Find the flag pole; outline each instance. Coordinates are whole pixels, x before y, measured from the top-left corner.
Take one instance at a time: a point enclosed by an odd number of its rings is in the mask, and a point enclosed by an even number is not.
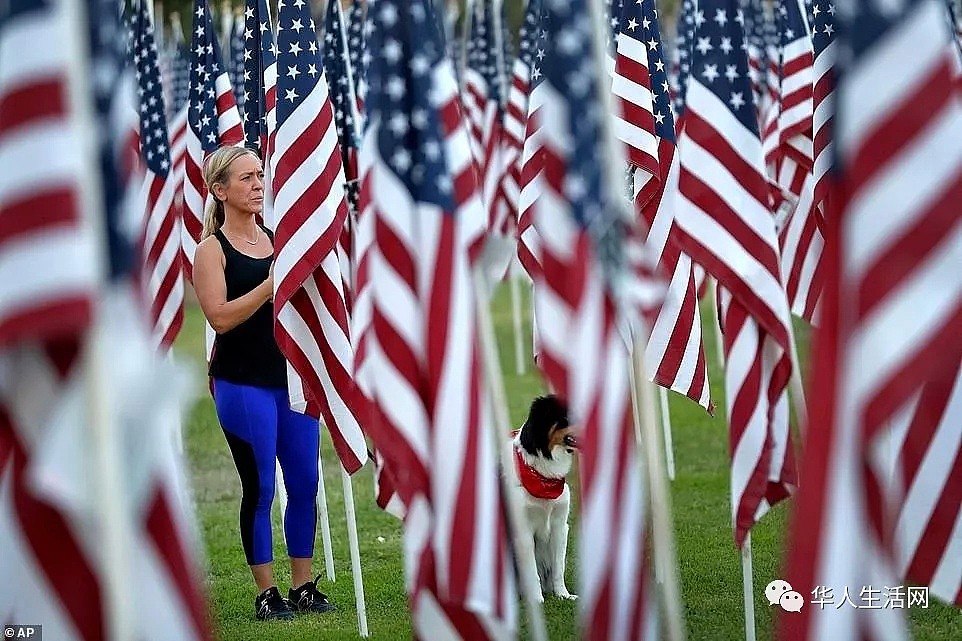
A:
[[[344,469],[342,465],[341,469],[351,563],[359,632],[361,637],[369,637],[364,586],[360,558],[358,531],[351,476]],[[357,105],[357,95],[354,73],[348,53],[349,44],[345,27],[345,20],[341,0],[329,0],[336,1],[336,5],[342,49],[345,53],[344,62],[349,92],[349,107],[355,132],[345,132],[352,136],[360,131],[362,126]],[[345,224],[353,227],[355,221],[353,207],[348,203],[348,218]],[[350,289],[354,291],[354,270],[349,268],[347,276]],[[350,233],[352,246],[350,250],[353,254],[354,233]]]
[[[756,624],[753,595],[753,568],[752,555],[751,532],[749,531],[746,535],[744,543],[741,551],[742,567],[743,589],[744,614],[746,637],[746,641],[756,641]]]
[[[653,554],[656,571],[660,568],[660,592],[666,620],[667,638],[671,641],[682,641],[686,638],[681,609],[680,583],[674,545],[670,502],[661,453],[661,446],[655,414],[655,395],[645,373],[643,357],[650,332],[640,314],[632,328],[630,351],[632,366],[628,374],[631,381],[633,412],[636,433],[641,435],[636,452],[640,464],[644,463],[649,477],[648,498],[652,517]],[[605,64],[607,18],[602,0],[589,0],[592,13],[593,51],[597,66],[596,82],[606,115],[614,112],[608,71]],[[602,117],[601,128],[605,139],[606,157],[598,160],[607,165],[608,188],[612,203],[624,210],[623,186],[619,183],[625,161],[620,147],[615,144],[608,121]]]
[[[804,435],[804,432],[808,425],[808,419],[803,380],[802,379],[796,340],[793,325],[793,317],[790,313],[788,327],[790,346],[790,355],[792,366],[792,374],[790,380],[791,399],[800,435]]]
[[[667,391],[664,387],[658,386],[658,394],[661,420],[665,449],[665,454],[668,480],[675,481],[675,462],[673,448],[673,439],[669,403]]]
[[[521,313],[521,298],[519,278],[517,271],[518,260],[513,256],[511,266],[509,269],[509,282],[512,306],[512,314],[514,338],[516,372],[519,376],[526,374],[526,360],[524,356],[524,340]]]
[[[131,596],[127,587],[132,558],[129,504],[122,490],[120,433],[114,404],[116,400],[110,392],[107,353],[109,341],[104,324],[108,291],[108,246],[103,232],[104,198],[97,173],[101,165],[97,143],[97,128],[89,82],[92,73],[90,50],[86,33],[89,17],[81,7],[87,3],[61,2],[64,13],[55,17],[66,25],[67,47],[69,51],[67,81],[68,97],[77,146],[81,150],[83,168],[78,185],[83,226],[91,236],[97,285],[94,297],[92,326],[84,340],[86,353],[82,365],[86,420],[93,447],[88,452],[93,469],[92,480],[98,496],[95,510],[100,526],[99,564],[103,572],[104,614],[106,634],[112,641],[133,641],[135,629]]]
[[[478,334],[482,348],[482,358],[489,391],[488,397],[494,420],[486,422],[493,433],[488,438],[494,438],[494,445],[499,455],[501,471],[499,475],[502,497],[507,505],[509,534],[513,550],[512,556],[524,600],[533,641],[547,641],[546,625],[542,605],[543,598],[538,575],[530,571],[530,565],[519,560],[534,554],[533,538],[517,496],[508,480],[514,463],[508,436],[511,430],[505,391],[488,300],[486,279],[480,266],[475,266],[473,270],[478,326]]]
[[[156,0],[156,2],[150,5],[151,12],[150,15],[152,24],[155,26],[155,37],[158,50],[163,50],[165,43],[165,37],[163,26],[163,18],[164,14],[162,1]],[[160,28],[157,27],[158,23],[156,16],[160,16]]]
[[[352,481],[351,477],[341,465],[339,466],[341,472],[351,561],[359,634],[363,638],[369,637],[368,622],[366,612],[366,604],[359,548],[359,541]]]
[[[331,532],[329,512],[323,466],[323,459],[319,445],[318,452],[318,490],[316,502],[318,509],[318,517],[321,523],[321,532],[326,576],[328,581],[332,583],[336,582],[331,536]],[[319,444],[324,439],[319,438]]]

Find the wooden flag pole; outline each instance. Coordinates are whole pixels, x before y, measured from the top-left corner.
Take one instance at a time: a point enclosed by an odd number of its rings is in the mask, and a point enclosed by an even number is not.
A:
[[[360,560],[359,541],[352,482],[351,477],[343,467],[339,465],[341,471],[348,535],[356,607],[359,633],[361,637],[365,638],[369,636],[364,586]]]
[[[533,537],[520,504],[509,480],[514,464],[510,443],[507,436],[512,431],[508,413],[506,397],[487,293],[487,285],[482,269],[479,265],[473,271],[478,327],[478,335],[482,349],[482,358],[489,394],[489,398],[494,420],[487,422],[492,432],[488,437],[494,439],[494,446],[499,454],[501,471],[500,476],[502,495],[508,511],[509,538],[512,542],[512,555],[520,588],[525,602],[529,626],[533,641],[547,641],[546,625],[542,605],[543,600],[539,577],[531,572],[530,565],[519,560],[533,554]]]
[[[744,544],[741,551],[742,569],[744,614],[746,637],[746,641],[756,641],[756,624],[753,595],[753,570],[751,536],[750,530],[746,536]]]

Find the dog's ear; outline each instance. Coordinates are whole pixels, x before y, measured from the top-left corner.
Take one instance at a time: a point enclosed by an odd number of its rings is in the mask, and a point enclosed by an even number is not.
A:
[[[554,395],[547,395],[534,398],[532,402],[527,420],[521,430],[519,439],[522,447],[530,453],[538,453],[546,459],[552,459],[549,443],[551,428],[555,426],[563,428],[568,426],[567,409],[563,403]]]

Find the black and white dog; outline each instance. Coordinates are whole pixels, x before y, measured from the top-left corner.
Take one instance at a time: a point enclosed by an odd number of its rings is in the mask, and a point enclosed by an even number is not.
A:
[[[565,571],[570,503],[570,490],[564,478],[572,467],[573,453],[577,447],[576,439],[568,422],[567,409],[554,394],[535,398],[531,405],[528,417],[523,426],[515,432],[512,445],[515,463],[515,490],[534,539],[533,554],[519,562],[534,564],[540,579],[543,594],[553,593],[568,600],[578,598],[567,591],[565,583]]]

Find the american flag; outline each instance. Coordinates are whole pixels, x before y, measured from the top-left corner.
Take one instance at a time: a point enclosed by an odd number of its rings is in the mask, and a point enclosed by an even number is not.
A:
[[[371,57],[366,48],[366,35],[368,30],[366,22],[366,3],[361,0],[353,0],[348,17],[348,50],[350,58],[350,65],[354,75],[357,96],[359,104],[359,109],[363,111],[363,102],[367,92],[367,68],[370,63]]]
[[[231,17],[230,24],[228,55],[228,70],[234,89],[235,101],[240,112],[243,113],[245,106],[245,37],[246,21],[244,16],[239,14]]]
[[[506,169],[502,184],[506,214],[517,225],[519,210],[522,155],[527,119],[528,100],[533,62],[540,26],[541,6],[540,0],[529,0],[519,34],[519,44],[518,53],[513,62],[511,80],[504,117],[503,138],[505,142],[504,161]]]
[[[358,106],[353,70],[350,66],[347,37],[341,5],[337,2],[330,2],[326,11],[323,50],[325,74],[329,82],[331,100],[334,111],[334,118],[345,175],[349,211],[338,239],[337,251],[340,264],[342,284],[349,315],[353,305],[353,272],[352,257],[354,253],[354,232],[358,198],[357,150],[360,142],[360,128]]]
[[[812,35],[800,37],[794,32],[806,26],[799,7],[789,0],[784,21],[786,28],[782,35],[783,55],[782,113],[779,124],[782,139],[780,165],[777,179],[782,191],[790,194],[789,216],[780,232],[781,257],[783,278],[792,312],[810,322],[815,322],[824,282],[823,245],[823,217],[826,164],[830,162],[831,153],[828,145],[831,117],[827,96],[831,89],[831,52],[825,53],[833,38],[832,17],[835,5],[815,3],[812,8]],[[814,41],[815,62],[809,64],[809,50],[812,46]]]
[[[806,173],[799,194],[798,200],[779,234],[780,256],[783,281],[792,313],[812,323],[817,323],[824,281],[825,266],[823,259],[824,238],[823,233],[823,218],[820,205],[815,202],[815,181],[813,173]]]
[[[612,24],[617,25],[612,90],[615,98],[614,129],[615,136],[626,145],[628,161],[638,170],[632,173],[639,206],[644,206],[657,194],[661,185],[659,167],[659,140],[655,132],[655,111],[649,57],[660,59],[661,39],[655,40],[650,33],[650,19],[645,15],[640,2],[630,2],[626,4],[619,3],[612,8],[620,9],[619,13],[612,17]],[[663,122],[666,114],[660,113]]]
[[[78,124],[69,95],[69,80],[81,81],[71,67],[72,55],[65,46],[37,46],[37,42],[68,43],[74,23],[64,3],[37,1],[0,4],[0,169],[4,176],[0,196],[0,276],[5,284],[0,304],[0,365],[7,374],[0,379],[0,534],[5,542],[0,568],[5,576],[21,578],[4,582],[0,590],[3,621],[33,619],[40,607],[58,612],[45,620],[49,636],[70,640],[102,637],[105,633],[104,599],[96,577],[96,561],[83,546],[82,530],[69,520],[69,512],[39,488],[32,477],[44,454],[41,448],[49,424],[72,377],[80,371],[80,347],[91,324],[97,275],[94,237],[81,212],[81,177],[91,160],[82,156]]]
[[[543,0],[530,0],[526,21],[534,24],[535,39],[533,44],[524,139],[521,156],[520,189],[518,221],[518,260],[532,279],[538,279],[541,270],[540,255],[540,239],[533,223],[534,206],[543,190],[542,182],[544,167],[544,157],[542,151],[541,122],[541,108],[548,99],[547,90],[542,88],[544,76],[542,71],[546,54],[548,27],[542,8]]]
[[[672,95],[672,101],[675,117],[680,119],[685,109],[685,95],[691,70],[691,59],[696,15],[703,21],[703,12],[697,15],[695,0],[682,0],[679,16],[676,25],[675,56],[671,81]]]
[[[508,555],[503,505],[498,478],[496,449],[485,428],[487,416],[475,327],[475,299],[469,251],[480,232],[473,223],[483,210],[451,59],[447,58],[431,0],[381,0],[369,8],[374,27],[367,44],[374,56],[369,71],[368,117],[360,154],[362,217],[372,216],[376,232],[369,255],[372,320],[367,332],[367,357],[374,407],[369,432],[388,464],[406,507],[406,575],[416,639],[510,639],[516,636],[516,590]]]
[[[612,290],[615,283],[635,276],[628,271],[624,243],[633,230],[629,214],[621,211],[622,193],[612,193],[606,170],[607,146],[605,120],[609,116],[601,100],[599,74],[605,62],[593,54],[593,20],[586,1],[544,0],[548,31],[542,88],[554,97],[541,106],[544,165],[543,191],[534,205],[534,221],[540,237],[542,273],[535,283],[535,309],[542,350],[540,364],[550,387],[567,400],[574,424],[582,426],[581,473],[583,500],[580,538],[580,613],[583,638],[613,640],[655,637],[656,611],[653,605],[647,557],[647,526],[640,464],[635,447],[630,396],[628,347],[618,330],[619,301]]]
[[[464,72],[463,100],[471,135],[473,154],[478,167],[483,199],[487,212],[487,228],[489,237],[508,235],[511,231],[506,207],[500,189],[504,171],[504,159],[502,137],[504,110],[503,95],[507,87],[503,51],[498,51],[495,23],[495,5],[493,0],[480,0],[474,4],[474,11],[471,21],[471,32],[466,45],[467,66]]]
[[[895,450],[899,452],[895,470],[896,483],[905,488],[895,531],[895,552],[898,572],[915,584],[928,585],[932,594],[946,602],[962,607],[962,572],[959,567],[962,545],[962,509],[958,489],[962,483],[962,356],[955,365],[956,378],[947,376],[924,384],[915,401],[910,403],[911,411],[902,413],[896,420],[892,430]]]
[[[5,620],[41,620],[54,639],[106,639],[108,604],[108,570],[100,555],[89,552],[103,547],[108,526],[97,506],[105,497],[90,486],[97,442],[87,406],[95,392],[96,358],[80,360],[82,350],[97,350],[117,378],[98,388],[109,409],[98,418],[114,425],[110,443],[135,454],[123,459],[120,520],[138,549],[125,570],[137,578],[138,594],[149,596],[126,614],[135,636],[145,639],[207,639],[206,608],[194,574],[176,493],[176,472],[164,462],[162,451],[170,455],[168,395],[155,378],[150,348],[140,316],[116,314],[122,308],[134,311],[131,283],[135,252],[126,234],[128,216],[143,217],[144,211],[123,209],[130,173],[118,174],[132,165],[127,116],[135,108],[131,74],[122,71],[123,35],[114,2],[76,3],[70,16],[41,1],[0,7],[0,160],[0,165],[12,179],[0,197],[0,218],[6,219],[3,258],[11,282],[23,283],[18,307],[3,309],[2,367],[8,374],[0,387],[0,523],[6,545],[2,570],[21,579],[0,588]],[[72,52],[66,47],[24,48],[38,39],[90,43],[90,49]],[[96,285],[103,294],[97,326],[90,323]],[[106,274],[101,269],[95,249],[103,243],[108,249]],[[95,150],[81,144],[87,127],[98,134]],[[24,328],[18,322],[37,312],[49,319]],[[43,261],[44,280],[32,279],[32,261]],[[67,101],[67,82],[76,81],[76,101]],[[101,197],[81,198],[81,181]],[[31,52],[31,59],[10,56],[11,51]],[[38,208],[59,215],[37,217]]]
[[[328,429],[343,467],[352,474],[367,462],[367,446],[358,422],[358,399],[353,377],[354,358],[349,333],[349,324],[336,245],[348,213],[333,110],[309,4],[303,2],[281,3],[278,10],[277,50],[277,128],[270,162],[277,224],[275,243],[275,333],[279,346],[296,374],[288,377],[292,408],[320,417]]]
[[[357,159],[356,155],[359,144],[360,128],[357,119],[357,101],[354,77],[354,69],[350,65],[350,56],[340,3],[330,2],[326,11],[324,36],[323,55],[325,74],[329,81],[331,99],[334,109],[334,120],[341,149],[341,155],[347,181],[349,200],[352,204],[356,204]]]
[[[812,144],[813,108],[813,50],[812,35],[801,0],[782,0],[779,11],[779,27],[781,51],[780,72],[781,76],[778,125],[779,129],[779,161],[789,157],[805,174],[811,170],[813,158]]]
[[[203,164],[207,155],[222,145],[240,143],[244,137],[230,79],[220,51],[207,0],[195,0],[190,63],[190,85],[185,136],[183,210],[183,232],[182,242],[184,266],[188,278],[192,279],[194,253],[201,238],[207,189],[203,179]],[[172,125],[172,147],[176,150],[177,130]],[[177,166],[177,154],[175,150],[174,162]]]
[[[171,58],[172,84],[171,92],[172,100],[168,107],[168,118],[171,118],[182,109],[189,99],[190,75],[190,57],[187,45],[184,41],[182,33],[179,28],[175,30],[168,56]]]
[[[769,63],[767,58],[766,37],[766,26],[767,20],[762,0],[750,0],[749,4],[743,11],[745,22],[745,33],[750,75],[753,91],[754,103],[761,114],[763,99],[767,99],[767,85],[766,76]]]
[[[657,147],[653,177],[647,173],[653,169],[633,169],[633,186],[634,204],[649,230],[645,247],[671,278],[663,301],[654,320],[645,353],[645,365],[649,377],[660,385],[682,393],[712,412],[707,368],[702,341],[694,267],[689,257],[679,250],[679,242],[674,231],[674,204],[678,187],[678,159],[675,150],[674,118],[671,109],[667,69],[662,54],[662,41],[654,0],[643,0],[642,4],[630,3],[623,6],[620,21],[621,27],[634,35],[621,35],[619,42],[634,41],[644,48],[637,53],[645,58],[636,81],[650,93],[651,109],[645,119]],[[625,68],[620,53],[615,72]]]
[[[795,485],[793,453],[790,440],[786,389],[791,374],[789,310],[781,280],[775,223],[769,208],[769,194],[745,52],[739,7],[733,0],[712,0],[700,6],[706,18],[695,28],[691,70],[678,148],[680,159],[679,197],[676,202],[675,221],[682,249],[714,276],[726,292],[722,297],[727,406],[730,436],[732,507],[736,543],[741,546],[750,528],[775,503],[787,497]]]
[[[958,529],[961,424],[957,416],[946,428],[938,423],[957,384],[962,356],[962,284],[957,273],[962,260],[962,150],[957,134],[962,128],[962,106],[954,83],[956,62],[942,1],[918,0],[883,6],[865,2],[836,4],[838,63],[836,67],[833,182],[826,219],[830,256],[821,332],[816,340],[809,414],[814,428],[806,431],[805,482],[798,497],[786,579],[800,592],[838,590],[845,586],[893,586],[901,583],[901,570],[907,569],[909,580],[934,584],[945,598],[958,601]],[[810,608],[781,620],[782,638],[789,640],[842,639],[894,640],[908,638],[905,622],[898,609]],[[893,560],[908,561],[908,568],[893,566]],[[889,82],[895,76],[906,78],[905,84]]]
[[[265,164],[269,162],[270,154],[269,141],[276,126],[276,84],[277,80],[276,49],[268,0],[246,0],[244,15],[244,85],[245,99],[244,122],[245,144],[249,147],[259,151]]]
[[[143,264],[140,276],[150,311],[149,317],[154,343],[165,350],[169,349],[180,331],[183,321],[184,285],[180,251],[182,228],[180,213],[175,204],[176,183],[172,169],[164,102],[162,96],[156,44],[152,25],[143,6],[137,9],[134,22],[133,57],[139,96],[139,152],[145,175],[137,204],[146,212],[140,242]]]
[[[835,37],[835,3],[830,1],[820,0],[813,5],[812,35],[814,55],[813,126],[813,152],[814,156],[813,171],[815,181],[814,192],[814,205],[824,208],[829,186],[827,175],[832,163],[833,147],[832,140],[833,112],[832,95],[834,88],[833,68],[836,54]]]

